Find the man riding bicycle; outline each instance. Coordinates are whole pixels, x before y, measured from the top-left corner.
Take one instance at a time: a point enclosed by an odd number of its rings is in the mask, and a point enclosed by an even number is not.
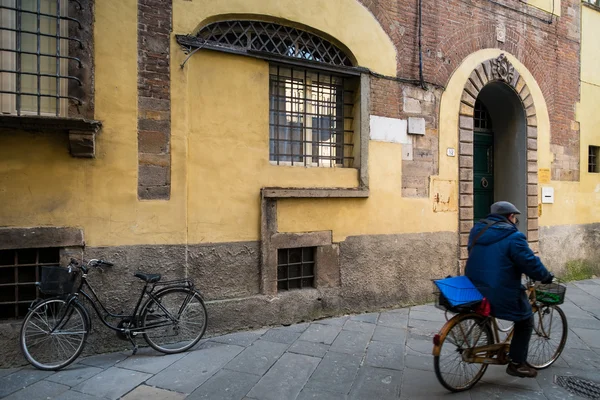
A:
[[[522,273],[542,283],[551,283],[553,276],[530,248],[525,235],[517,229],[519,210],[510,202],[502,201],[492,204],[489,216],[475,224],[470,233],[468,246],[469,254],[465,274],[490,303],[492,315],[497,318],[514,322],[514,333],[511,341],[509,354],[511,361],[507,368],[507,373],[513,376],[524,377],[537,377],[537,371],[526,364],[529,344],[533,328],[533,312],[521,281]]]

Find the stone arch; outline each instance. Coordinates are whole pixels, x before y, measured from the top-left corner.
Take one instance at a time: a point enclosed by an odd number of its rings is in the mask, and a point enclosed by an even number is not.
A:
[[[473,121],[475,102],[483,88],[490,83],[501,82],[514,90],[521,102],[524,110],[526,123],[527,163],[527,235],[531,248],[537,253],[539,249],[538,214],[537,143],[537,120],[536,109],[531,91],[525,81],[504,54],[500,54],[497,58],[488,59],[475,67],[468,78],[463,88],[460,102],[459,117],[459,221],[460,243],[459,255],[460,265],[463,270],[468,256],[467,246],[469,233],[473,225],[474,214],[473,209],[474,204],[473,197],[473,159],[474,151],[473,147],[474,127]]]

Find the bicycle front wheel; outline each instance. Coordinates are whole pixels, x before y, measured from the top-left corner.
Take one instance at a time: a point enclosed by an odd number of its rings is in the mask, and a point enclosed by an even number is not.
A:
[[[527,363],[532,367],[538,369],[545,369],[554,363],[559,357],[563,350],[567,340],[568,330],[568,326],[566,317],[563,311],[560,307],[551,305],[540,305],[534,313],[534,327],[529,345]]]
[[[37,368],[43,370],[58,370],[72,363],[82,352],[89,329],[85,311],[79,303],[73,302],[69,304],[61,299],[51,299],[42,302],[33,307],[26,316],[21,329],[20,340],[21,349],[27,361]]]
[[[440,355],[434,357],[434,369],[439,382],[447,389],[453,392],[468,390],[480,380],[487,368],[486,364],[471,363],[463,360],[463,353],[470,348],[494,344],[494,340],[491,329],[485,318],[474,314],[459,314],[450,320],[444,328],[447,333],[440,335]]]
[[[171,354],[185,351],[197,344],[204,334],[207,326],[207,311],[203,300],[199,294],[193,290],[181,288],[173,288],[159,293],[155,299],[150,298],[141,311],[141,323],[144,338],[151,347],[160,352]]]

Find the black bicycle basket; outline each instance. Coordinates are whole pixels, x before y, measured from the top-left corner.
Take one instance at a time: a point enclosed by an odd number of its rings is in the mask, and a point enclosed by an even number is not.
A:
[[[565,296],[566,292],[566,285],[559,281],[548,284],[539,284],[535,287],[536,291],[536,300],[541,303],[547,305],[559,305],[564,303]]]
[[[70,269],[58,266],[41,266],[41,281],[39,285],[39,288],[41,292],[47,295],[55,295],[59,296],[61,295],[70,294],[73,290],[76,276],[75,272],[70,271]]]

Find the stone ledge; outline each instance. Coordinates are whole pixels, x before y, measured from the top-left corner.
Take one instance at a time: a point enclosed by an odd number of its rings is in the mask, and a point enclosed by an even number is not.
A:
[[[285,248],[290,248],[313,247],[332,245],[332,231],[319,231],[317,232],[289,233],[276,233],[271,236],[271,246],[276,249]]]
[[[43,132],[66,133],[69,135],[70,152],[73,157],[91,158],[95,157],[95,137],[102,124],[100,121],[75,118],[67,118],[43,116],[28,116],[0,115],[0,125],[5,129],[10,129],[34,132]]]
[[[369,190],[362,188],[263,188],[261,190],[263,198],[369,198]]]
[[[69,227],[34,227],[32,228],[0,228],[0,250],[35,248],[64,247],[74,247],[79,246],[83,247],[85,243],[82,229]]]

